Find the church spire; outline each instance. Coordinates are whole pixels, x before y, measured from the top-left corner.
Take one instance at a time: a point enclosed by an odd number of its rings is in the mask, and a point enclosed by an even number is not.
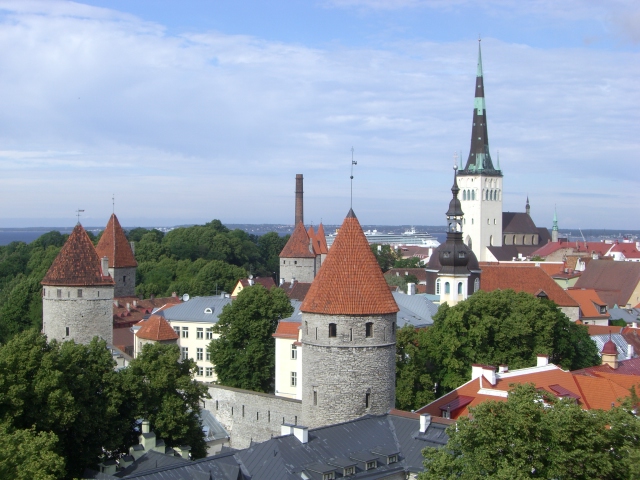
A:
[[[530,204],[528,194],[527,196],[525,208],[526,214],[529,215],[530,215]]]
[[[479,39],[478,61],[474,105],[471,144],[469,156],[465,167],[459,174],[472,174],[481,173],[488,175],[500,176],[501,172],[499,168],[494,168],[490,155],[488,137],[486,117],[486,110],[484,92],[483,73],[480,40]]]
[[[552,231],[552,242],[558,242],[558,236],[559,232],[558,227],[557,213],[557,209],[554,205],[554,213]]]

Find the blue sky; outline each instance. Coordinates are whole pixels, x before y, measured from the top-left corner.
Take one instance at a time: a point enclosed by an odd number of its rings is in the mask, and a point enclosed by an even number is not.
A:
[[[478,34],[482,39],[489,136],[493,160],[499,155],[504,175],[504,210],[522,212],[528,194],[535,223],[550,227],[556,204],[561,228],[640,229],[640,184],[637,173],[640,138],[640,5],[636,1],[550,0],[473,2],[465,0],[320,0],[316,1],[94,0],[82,2],[19,0],[0,0],[0,183],[0,226],[72,226],[77,208],[84,209],[84,225],[106,224],[115,194],[116,211],[123,226],[201,223],[217,218],[227,223],[293,223],[294,174],[305,175],[305,221],[340,224],[348,210],[351,146],[355,148],[354,210],[363,224],[442,224],[449,199],[454,151],[466,159],[469,148]]]

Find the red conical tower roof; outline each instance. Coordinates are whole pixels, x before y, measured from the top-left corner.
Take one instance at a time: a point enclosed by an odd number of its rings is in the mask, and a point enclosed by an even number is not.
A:
[[[399,310],[354,212],[350,210],[341,227],[332,246],[301,307],[301,312],[334,315],[376,315],[394,313]]]
[[[299,222],[296,226],[289,240],[283,249],[280,254],[280,258],[314,258],[315,254],[310,249],[310,240],[306,230],[302,222]]]
[[[328,252],[328,247],[326,241],[326,236],[324,230],[323,224],[321,223],[320,223],[317,230],[316,235],[320,248],[320,252],[323,254],[327,254]]]
[[[140,329],[135,333],[138,338],[156,341],[176,340],[179,338],[174,329],[170,325],[165,318],[159,315],[151,315],[148,320],[144,321]]]
[[[618,355],[618,351],[616,346],[614,342],[613,342],[611,338],[611,334],[610,333],[609,339],[603,346],[601,353],[604,354],[614,355]]]
[[[113,279],[109,276],[102,276],[101,261],[91,241],[83,227],[78,223],[67,240],[40,284],[47,285],[70,286],[89,286],[114,285]]]
[[[107,256],[109,260],[109,267],[113,268],[132,267],[137,267],[137,263],[130,245],[120,224],[115,214],[112,214],[96,248],[96,250],[100,258]]]

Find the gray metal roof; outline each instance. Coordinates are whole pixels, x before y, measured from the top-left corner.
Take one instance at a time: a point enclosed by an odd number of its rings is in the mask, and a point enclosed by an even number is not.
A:
[[[397,315],[397,325],[400,328],[407,324],[412,325],[417,328],[429,326],[433,324],[432,316],[437,312],[438,307],[424,295],[409,295],[399,292],[391,292],[400,310]]]
[[[229,437],[229,434],[220,423],[213,415],[209,410],[202,409],[200,413],[200,418],[202,422],[203,429],[205,438],[205,442],[217,440]]]
[[[223,307],[231,303],[232,299],[219,296],[208,296],[206,297],[194,297],[187,301],[157,312],[160,315],[169,321],[213,322],[217,322],[219,314],[222,312]],[[211,311],[211,313],[205,313],[205,311]]]
[[[627,355],[628,343],[623,335],[614,333],[611,335],[611,339],[614,343],[618,351],[618,361],[621,361],[627,359]],[[592,335],[591,339],[595,342],[599,352],[601,352],[603,348],[605,343],[609,340],[609,334],[605,334],[601,335]]]
[[[291,299],[290,302],[294,310],[291,316],[287,318],[281,320],[281,321],[288,322],[301,322],[302,316],[300,309],[302,302],[298,300],[295,300]]]
[[[611,320],[621,319],[628,323],[637,322],[640,316],[640,311],[634,308],[632,309],[623,309],[616,307],[608,310]]]

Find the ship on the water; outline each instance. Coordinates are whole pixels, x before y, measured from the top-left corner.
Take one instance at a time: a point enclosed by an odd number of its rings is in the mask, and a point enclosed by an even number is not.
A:
[[[375,244],[397,246],[418,246],[430,248],[437,248],[440,244],[436,238],[427,232],[417,232],[414,227],[402,233],[398,233],[390,232],[386,233],[375,230],[369,230],[363,231],[370,245]],[[331,246],[337,234],[337,229],[336,232],[326,235],[327,247]]]

